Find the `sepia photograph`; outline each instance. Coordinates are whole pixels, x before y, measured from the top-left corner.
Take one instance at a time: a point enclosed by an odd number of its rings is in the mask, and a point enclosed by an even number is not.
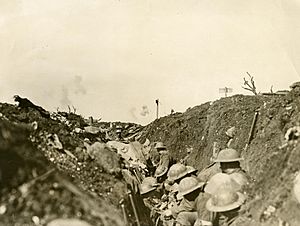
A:
[[[44,0],[0,0],[0,226],[300,226],[300,221],[300,102],[300,0]]]

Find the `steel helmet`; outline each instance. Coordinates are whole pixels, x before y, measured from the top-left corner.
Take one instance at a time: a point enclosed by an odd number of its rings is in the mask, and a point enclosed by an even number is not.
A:
[[[238,183],[241,187],[249,184],[249,181],[247,177],[244,173],[236,172],[233,173],[228,175],[232,178],[232,179]]]
[[[154,148],[159,149],[166,149],[166,146],[162,143],[164,142],[157,142],[154,147]]]
[[[77,219],[73,218],[66,219],[62,218],[57,218],[59,219],[55,219],[48,223],[47,226],[71,226],[69,225],[76,226],[91,226],[90,224],[82,220]]]
[[[168,170],[168,167],[161,165],[159,166],[158,167],[155,172],[155,177],[157,178],[162,176],[166,174]]]
[[[185,195],[186,195],[198,189],[199,188],[203,187],[205,184],[205,182],[202,182],[197,179],[198,178],[192,177],[186,177],[181,180],[179,184],[178,189],[179,192],[177,196],[179,199]]]
[[[245,196],[241,193],[233,190],[228,187],[224,186],[226,187],[221,187],[216,194],[215,194],[207,201],[206,206],[207,209],[212,212],[223,212],[235,209],[241,206],[245,200]]]
[[[168,173],[168,180],[170,181],[174,181],[180,179],[188,174],[189,172],[186,166],[180,163],[179,163],[172,165],[169,170]]]
[[[156,189],[156,187],[160,184],[158,184],[156,179],[153,177],[145,177],[143,181],[140,186],[140,194],[142,195],[152,191]]]
[[[228,149],[224,149],[220,151],[215,162],[233,162],[242,160],[244,159],[240,157],[240,155],[235,149],[227,148]]]
[[[230,175],[223,173],[218,173],[216,174],[210,178],[204,190],[205,190],[206,193],[212,194],[212,195],[216,193],[220,187],[225,185],[235,191],[236,191],[240,190],[242,186],[235,181]]]
[[[193,173],[197,171],[198,170],[193,167],[191,166],[186,166],[188,173]]]

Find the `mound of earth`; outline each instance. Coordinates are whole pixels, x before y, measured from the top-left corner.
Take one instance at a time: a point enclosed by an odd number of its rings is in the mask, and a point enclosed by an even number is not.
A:
[[[260,225],[264,226],[279,225],[300,225],[300,205],[293,192],[294,180],[299,172],[300,151],[298,141],[300,134],[300,113],[300,89],[297,85],[286,95],[261,95],[251,96],[237,95],[206,103],[189,109],[183,113],[177,113],[158,119],[144,127],[132,123],[110,122],[99,122],[89,123],[80,116],[73,113],[59,112],[45,116],[35,109],[25,109],[7,104],[0,104],[0,190],[1,194],[0,213],[1,222],[5,225],[45,225],[52,220],[61,218],[80,219],[93,225],[124,225],[122,213],[119,203],[123,198],[132,225],[134,220],[127,196],[127,186],[120,172],[120,158],[104,146],[98,145],[102,151],[99,159],[89,147],[97,142],[104,143],[110,140],[121,140],[125,143],[136,140],[143,144],[148,138],[151,142],[163,141],[174,158],[178,161],[182,159],[199,170],[206,169],[212,162],[218,150],[229,147],[239,150],[244,158],[242,165],[253,180],[247,190],[248,198],[240,217],[241,225]]]
[[[0,194],[0,218],[1,225],[21,225],[47,225],[50,221],[61,218],[68,219],[72,222],[76,219],[80,219],[92,225],[123,225],[123,217],[118,207],[120,201],[126,193],[126,184],[122,180],[112,176],[104,171],[96,162],[91,160],[85,151],[83,139],[78,135],[72,132],[75,127],[85,125],[81,116],[73,115],[60,116],[66,121],[55,119],[44,118],[35,110],[21,109],[9,104],[0,104]]]
[[[241,217],[242,225],[296,225],[300,225],[300,205],[293,193],[293,182],[300,168],[300,147],[297,141],[299,135],[297,131],[285,139],[285,135],[289,128],[300,125],[300,90],[297,86],[285,95],[260,95],[252,96],[236,95],[200,105],[189,109],[183,113],[178,113],[158,119],[144,128],[141,140],[148,138],[152,141],[163,141],[173,156],[178,160],[185,158],[188,164],[200,170],[204,169],[210,164],[215,149],[219,150],[227,147],[230,140],[230,147],[240,151],[245,160],[241,163],[253,180],[247,191],[248,198]],[[232,139],[226,134],[227,129],[235,127],[235,134]],[[249,135],[256,111],[258,112],[252,136]]]

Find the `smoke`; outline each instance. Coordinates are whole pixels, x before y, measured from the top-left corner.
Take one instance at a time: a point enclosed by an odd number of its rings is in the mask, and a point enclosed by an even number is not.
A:
[[[61,90],[61,95],[60,104],[64,107],[69,106],[73,106],[70,96],[72,96],[72,94],[77,95],[85,95],[87,92],[85,88],[82,83],[82,77],[78,75],[77,75],[73,77],[72,81],[71,81],[66,84],[62,85]]]
[[[129,111],[132,117],[136,120],[137,120],[136,113],[135,115],[136,109],[135,107],[132,107]]]
[[[145,117],[145,116],[149,115],[149,110],[147,106],[145,105],[143,106],[142,107],[142,111],[141,109],[140,115]]]
[[[69,91],[63,84],[62,89],[62,96],[60,102],[62,106],[65,106],[72,105],[72,103],[69,97]]]
[[[77,96],[77,94],[81,94],[85,95],[87,93],[85,88],[82,84],[82,77],[78,75],[77,74],[74,78],[74,92]]]

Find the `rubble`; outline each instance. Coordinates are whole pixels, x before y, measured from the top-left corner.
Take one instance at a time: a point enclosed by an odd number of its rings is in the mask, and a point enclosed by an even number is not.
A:
[[[14,106],[3,104],[0,108],[1,113],[8,119],[0,118],[0,153],[1,157],[0,164],[0,204],[1,223],[8,226],[19,225],[44,225],[55,218],[64,217],[62,218],[74,217],[90,223],[94,226],[99,225],[121,225],[121,215],[118,211],[111,203],[118,202],[119,198],[124,192],[125,186],[118,180],[102,173],[93,171],[95,163],[87,162],[89,157],[87,153],[84,154],[84,158],[76,158],[79,150],[75,151],[77,147],[82,151],[83,144],[80,138],[71,134],[72,129],[79,125],[80,117],[74,117],[70,120],[69,114],[64,116],[69,122],[51,119],[44,119],[37,114],[30,114],[35,110],[30,110],[26,113],[27,119],[18,116],[24,113],[22,109],[18,109]],[[92,184],[93,192],[83,196],[83,192],[78,192]],[[61,175],[69,174],[74,182],[67,182],[68,178],[62,178]],[[104,191],[112,187],[112,183],[115,187],[110,196]],[[54,167],[63,170],[50,174],[47,172],[54,172]],[[39,177],[47,175],[47,178]],[[93,195],[93,199],[88,195]],[[98,205],[93,200],[97,200]],[[76,187],[80,185],[80,189]],[[107,212],[108,216],[104,216]],[[103,194],[102,198],[99,197]]]
[[[89,145],[87,147],[87,152],[96,162],[99,167],[103,168],[106,172],[111,173],[119,173],[121,170],[121,162],[120,158],[117,154],[117,153],[113,151],[110,147],[103,143],[97,142],[93,143],[95,144]]]
[[[233,126],[234,127],[230,127],[226,132],[226,134],[229,138],[233,138],[235,136],[236,132],[236,128]]]
[[[4,164],[3,159],[0,165],[0,180],[7,186],[1,189],[0,215],[5,225],[15,225],[13,221],[18,221],[19,225],[25,224],[46,225],[56,219],[79,219],[91,225],[121,225],[124,217],[119,201],[124,200],[122,204],[127,214],[128,224],[132,224],[135,216],[126,193],[129,187],[138,192],[139,186],[137,178],[147,173],[147,160],[150,156],[155,164],[158,155],[153,148],[153,141],[163,141],[172,156],[178,162],[183,159],[185,163],[201,171],[198,176],[206,180],[218,171],[218,164],[211,164],[219,150],[229,146],[240,151],[245,160],[243,163],[253,179],[247,190],[250,199],[257,196],[262,198],[248,203],[241,217],[246,218],[244,225],[272,225],[280,219],[284,224],[297,225],[300,221],[299,216],[298,179],[291,180],[293,174],[299,171],[299,145],[297,141],[299,137],[299,101],[297,91],[299,85],[295,85],[290,92],[283,95],[268,95],[246,96],[238,95],[203,104],[189,109],[184,113],[173,114],[156,120],[145,127],[131,123],[111,122],[104,122],[97,120],[87,120],[73,113],[59,112],[51,113],[49,118],[43,116],[37,109],[30,107],[18,107],[7,104],[0,104],[0,153],[19,153],[10,160],[12,164]],[[37,180],[29,186],[28,182],[53,168],[58,170],[45,180]],[[259,114],[255,126],[251,127],[254,112]],[[246,215],[249,213],[263,216],[261,219]],[[249,140],[249,131],[251,131],[251,138],[246,152],[244,148]],[[15,218],[9,218],[13,213]],[[142,225],[143,218],[139,216]]]
[[[293,141],[298,139],[300,135],[300,126],[294,126],[290,128],[289,128],[286,133],[285,136],[284,135],[286,141]]]
[[[47,141],[48,139],[47,145],[51,146],[56,149],[61,150],[63,149],[63,146],[58,137],[57,134],[48,134],[47,137]]]
[[[300,81],[296,82],[291,85],[290,86],[291,89],[296,89],[294,88],[300,87],[300,82],[298,82]]]
[[[86,126],[85,128],[84,126],[84,131],[87,133],[96,134],[100,132],[101,131],[100,128],[93,126]]]

